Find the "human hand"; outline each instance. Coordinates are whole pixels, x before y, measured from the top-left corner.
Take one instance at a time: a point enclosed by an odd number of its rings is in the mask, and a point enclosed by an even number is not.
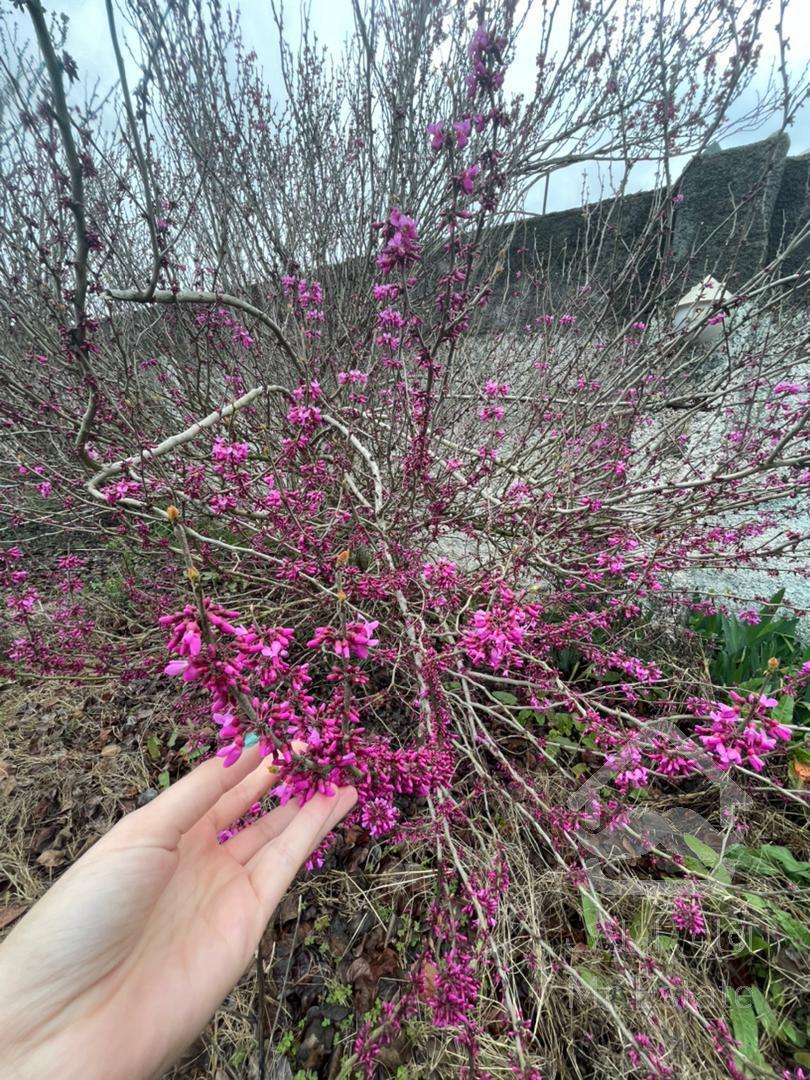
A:
[[[276,779],[255,745],[227,770],[218,759],[207,761],[144,807],[126,816],[62,876],[0,945],[0,1077],[17,1080],[80,1077],[84,1080],[132,1080],[159,1075],[196,1036],[246,969],[270,917],[305,859],[357,801],[355,789],[343,788],[332,798],[318,794],[302,808],[295,801],[277,808],[220,845],[216,836],[265,795]]]

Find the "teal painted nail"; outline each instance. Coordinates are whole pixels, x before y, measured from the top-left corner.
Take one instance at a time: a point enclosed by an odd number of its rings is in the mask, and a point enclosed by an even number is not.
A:
[[[245,748],[249,748],[259,742],[259,737],[254,733],[250,733],[245,737],[244,744]]]

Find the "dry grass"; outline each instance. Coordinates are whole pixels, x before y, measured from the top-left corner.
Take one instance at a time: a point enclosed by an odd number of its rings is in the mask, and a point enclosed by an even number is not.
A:
[[[0,697],[0,795],[0,885],[5,903],[32,904],[48,887],[58,869],[72,862],[134,805],[138,794],[149,786],[149,777],[137,739],[126,733],[112,703],[101,700],[99,695],[68,689],[64,683],[47,683],[39,686],[7,686]]]
[[[673,931],[669,895],[593,896],[603,914],[633,935],[617,942],[586,933],[581,885],[567,870],[574,851],[553,843],[518,792],[505,789],[501,798],[471,807],[469,825],[443,851],[467,875],[486,872],[499,851],[509,867],[510,886],[504,893],[492,947],[481,967],[482,991],[475,1020],[479,1026],[480,1066],[498,1080],[511,1079],[508,999],[517,1004],[530,1025],[525,1064],[542,1069],[545,1079],[616,1080],[629,1076],[627,1050],[646,1036],[674,1077],[717,1080],[729,1074],[712,1044],[710,1023],[729,1020],[725,989],[751,985],[758,958],[739,954],[740,932],[752,928],[771,945],[762,960],[784,989],[782,1014],[800,1022],[810,990],[803,949],[774,912],[774,906],[798,923],[805,921],[810,890],[744,870],[730,883],[708,882],[703,900],[708,937],[691,942]],[[347,1080],[343,1070],[361,1019],[403,988],[417,954],[427,943],[425,917],[437,886],[432,852],[372,845],[365,836],[343,836],[325,874],[302,877],[285,900],[263,941],[266,1078],[314,1077]],[[107,683],[83,690],[48,683],[4,687],[0,701],[0,911],[25,910],[72,861],[128,811],[166,763],[151,760],[146,744],[152,732],[165,736],[168,699],[134,702]],[[256,1035],[260,996],[255,965],[226,999],[202,1035],[169,1074],[173,1078],[229,1080],[259,1076]],[[402,1037],[383,1056],[385,1075],[431,1080],[455,1077],[469,1061],[454,1032],[439,1032],[424,1014],[407,1023]],[[749,813],[748,846],[779,842],[806,859],[809,845],[802,811],[762,797]],[[791,1059],[783,1040],[765,1033],[759,1040],[764,1059],[780,1071]],[[563,774],[549,769],[543,798],[563,806],[570,787]],[[675,801],[692,805],[722,829],[722,823],[702,795],[683,795]],[[322,1016],[335,1015],[326,1052],[317,1052]],[[305,1072],[308,1048],[315,1044],[318,1071]],[[767,1066],[750,1065],[748,1076],[774,1076]]]

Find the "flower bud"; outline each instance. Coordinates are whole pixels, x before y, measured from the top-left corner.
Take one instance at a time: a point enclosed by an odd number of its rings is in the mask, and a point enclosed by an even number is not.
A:
[[[770,657],[767,662],[767,667],[769,672],[775,672],[779,667],[780,661],[775,657]]]
[[[195,566],[191,566],[186,569],[186,575],[189,581],[193,584],[197,582],[200,577],[200,572]]]
[[[169,521],[173,524],[178,520],[180,516],[180,512],[177,507],[173,505],[169,505],[166,509],[166,514]]]

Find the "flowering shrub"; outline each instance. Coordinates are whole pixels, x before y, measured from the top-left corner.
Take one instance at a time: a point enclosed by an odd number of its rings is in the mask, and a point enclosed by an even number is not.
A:
[[[544,283],[504,272],[502,236],[526,175],[550,149],[550,66],[538,55],[537,94],[526,102],[507,93],[515,5],[467,18],[460,6],[430,14],[422,49],[450,48],[459,80],[425,68],[407,125],[393,96],[386,138],[369,129],[352,95],[365,78],[330,81],[312,49],[296,74],[285,66],[291,110],[280,118],[235,30],[223,26],[217,5],[189,31],[171,10],[168,36],[188,47],[167,51],[150,3],[133,0],[130,12],[166,95],[138,95],[166,146],[142,145],[138,116],[129,116],[129,141],[102,155],[103,126],[91,108],[60,115],[61,67],[43,19],[34,25],[52,72],[27,64],[32,99],[50,102],[10,139],[3,183],[25,207],[24,229],[45,231],[0,282],[5,310],[18,312],[3,377],[4,511],[22,537],[0,550],[8,628],[4,665],[22,676],[138,682],[166,676],[198,723],[191,740],[233,765],[252,736],[280,773],[275,800],[306,799],[352,783],[359,802],[345,826],[381,846],[410,849],[429,862],[435,891],[424,911],[426,930],[400,996],[360,1026],[352,1062],[372,1075],[382,1050],[420,1019],[445,1032],[461,1075],[538,1077],[563,1054],[541,1035],[547,993],[585,994],[600,1009],[619,1049],[610,1075],[673,1076],[648,1000],[687,1023],[701,1054],[738,1061],[726,1021],[684,988],[662,945],[629,928],[588,883],[592,828],[622,829],[632,803],[690,798],[718,825],[737,827],[711,794],[717,771],[801,806],[806,793],[791,787],[805,746],[791,709],[805,699],[810,672],[794,651],[774,668],[729,681],[707,674],[686,620],[730,618],[673,576],[728,564],[773,569],[800,559],[808,539],[800,508],[810,489],[809,376],[783,377],[803,337],[786,318],[764,345],[743,336],[724,341],[729,369],[712,393],[699,390],[705,357],[635,292],[600,306],[588,283],[561,299]],[[754,61],[756,24],[705,2],[713,30],[693,46],[678,28],[660,28],[652,53],[686,50],[706,78],[669,102],[667,63],[654,78],[637,70],[636,45],[608,65],[608,36],[575,73],[584,99],[568,119],[586,132],[641,102],[621,136],[628,156],[662,138],[666,154],[700,148],[705,121],[691,105],[714,100],[719,119]],[[664,914],[688,945],[723,924],[725,899],[700,894],[708,869],[648,846],[631,872],[646,880],[674,874],[684,891]],[[239,72],[226,108],[196,60],[212,32],[211,49]],[[629,1028],[582,954],[593,949],[618,986],[633,987]],[[576,785],[606,764],[615,775],[578,810],[567,802]],[[667,189],[644,240],[658,250],[676,194]],[[579,4],[576,35],[609,35],[597,12]],[[413,78],[387,23],[385,69]],[[679,430],[684,410],[706,424],[714,443]],[[123,158],[133,154],[143,192],[135,197]],[[753,631],[766,616],[749,605],[739,616]],[[326,866],[334,836],[310,860],[312,871]],[[555,929],[529,930],[528,910]],[[57,531],[66,550],[53,553],[45,541]],[[734,52],[725,74],[716,74],[724,48]],[[249,186],[271,168],[279,183]],[[769,934],[787,925],[768,909]],[[42,280],[40,256],[59,283]],[[508,1040],[506,1060],[488,1041]]]

